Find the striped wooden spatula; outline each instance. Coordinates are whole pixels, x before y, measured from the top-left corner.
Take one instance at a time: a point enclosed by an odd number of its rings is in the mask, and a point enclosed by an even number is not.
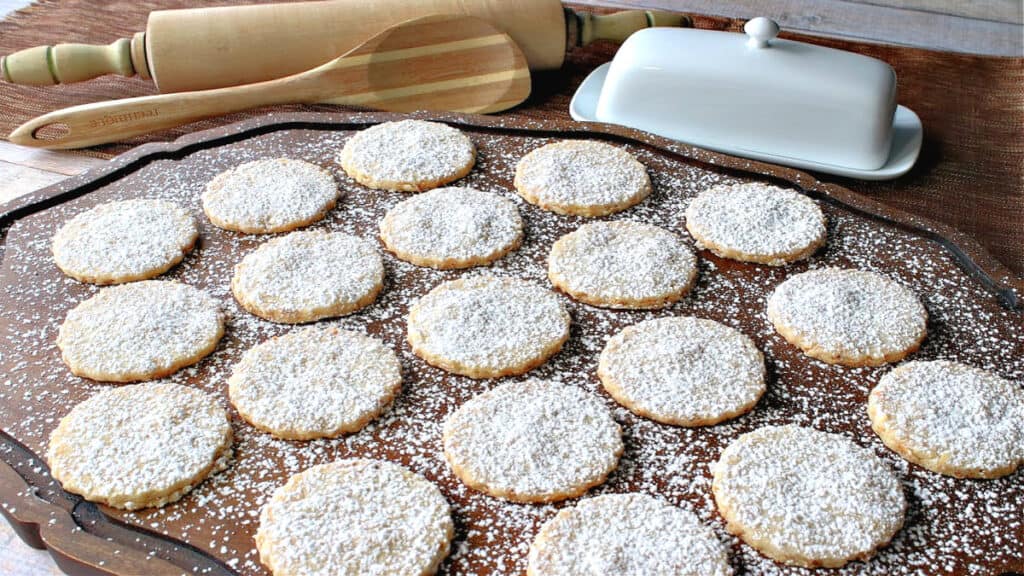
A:
[[[527,98],[530,92],[530,74],[524,55],[510,37],[482,19],[459,15],[434,15],[403,22],[383,31],[341,57],[306,72],[261,83],[210,90],[139,97],[74,106],[37,117],[14,130],[8,138],[14,143],[37,147],[67,149],[112,142],[219,115],[267,105],[323,102],[362,106],[391,111],[427,110],[490,113],[513,107]]]

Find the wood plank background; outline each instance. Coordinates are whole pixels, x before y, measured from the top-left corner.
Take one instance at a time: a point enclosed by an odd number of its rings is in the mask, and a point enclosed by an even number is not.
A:
[[[783,28],[812,34],[970,53],[1024,57],[1024,2],[1017,0],[732,0],[599,0],[591,3],[606,6],[657,8],[737,18],[768,16],[778,21]],[[54,152],[29,149],[0,140],[0,203],[51,184],[106,161],[72,152]],[[7,524],[0,520],[0,574],[12,576],[45,576],[61,574],[46,552],[33,550],[21,543]],[[0,0],[0,18],[30,3],[25,0]]]
[[[759,16],[772,17],[784,29],[818,35],[970,53],[1021,57],[1024,38],[1021,25],[1024,3],[1018,0],[728,0],[603,0],[593,3],[608,6],[635,7],[641,6],[744,19]]]

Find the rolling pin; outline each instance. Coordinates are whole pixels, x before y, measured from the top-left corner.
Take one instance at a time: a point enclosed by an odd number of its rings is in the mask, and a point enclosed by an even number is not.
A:
[[[133,75],[152,80],[162,93],[200,90],[254,83],[305,71],[338,57],[380,31],[405,20],[432,14],[464,14],[485,19],[513,38],[520,47],[532,70],[558,69],[562,64],[567,50],[601,39],[621,42],[634,31],[651,26],[686,26],[685,16],[657,11],[628,11],[607,15],[578,14],[554,0],[328,0],[324,1],[152,11],[145,31],[104,46],[63,44],[25,49],[0,59],[3,80],[17,84],[46,85],[83,81],[106,74]]]

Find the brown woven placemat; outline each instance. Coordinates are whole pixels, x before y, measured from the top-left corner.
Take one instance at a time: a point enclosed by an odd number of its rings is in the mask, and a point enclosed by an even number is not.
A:
[[[925,142],[919,162],[909,174],[892,182],[872,183],[821,176],[898,208],[948,224],[978,239],[993,255],[1020,276],[1024,271],[1024,58],[1001,58],[937,52],[920,49],[788,35],[799,40],[855,51],[885,60],[897,70],[901,103],[916,111],[925,125]],[[194,0],[164,0],[92,2],[85,0],[43,0],[0,21],[0,54],[36,45],[64,42],[106,43],[144,29],[149,11],[198,5]],[[74,104],[155,93],[152,85],[137,79],[106,77],[84,83],[44,88],[22,87],[0,83],[0,133],[7,134],[17,125],[39,114]],[[535,75],[534,94],[526,104],[505,114],[523,118],[568,118],[568,103],[575,88],[590,70],[613,57],[615,46],[597,45],[572,53],[562,71]],[[95,147],[86,153],[107,157],[148,141],[172,139],[189,131],[212,127],[268,112],[267,108],[210,120],[113,145]],[[739,30],[742,22],[723,18],[696,16],[696,27]],[[331,106],[274,106],[273,111],[338,110]],[[219,4],[252,3],[252,0],[220,0]]]

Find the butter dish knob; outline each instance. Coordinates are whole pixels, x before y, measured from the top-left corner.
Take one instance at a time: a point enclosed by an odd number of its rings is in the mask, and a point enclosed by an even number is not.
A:
[[[744,25],[744,30],[749,37],[747,44],[753,48],[765,48],[769,46],[769,42],[777,36],[780,29],[778,24],[774,21],[765,17],[758,17],[750,20]]]

